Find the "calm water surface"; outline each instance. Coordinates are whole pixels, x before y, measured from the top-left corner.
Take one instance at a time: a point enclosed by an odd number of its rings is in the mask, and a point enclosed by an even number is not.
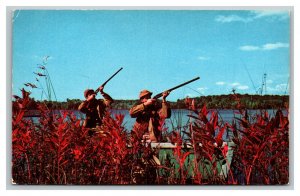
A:
[[[189,123],[189,122],[193,122],[194,119],[189,117],[188,115],[198,116],[196,114],[188,110],[180,109],[172,109],[172,111],[171,118],[165,120],[165,125],[168,129],[168,131],[177,130],[185,130],[185,129]],[[238,110],[209,110],[208,116],[208,120],[210,118],[213,111],[217,112],[219,117],[219,123],[223,123],[227,122],[232,123],[232,122],[235,118],[235,117],[239,118],[243,117],[239,114]],[[123,114],[124,118],[123,125],[128,132],[130,132],[135,122],[135,118],[131,118],[128,110],[114,110],[114,109],[110,111],[112,115],[117,114]],[[255,117],[256,114],[261,114],[261,111],[265,111],[263,110],[248,110],[249,117],[250,116]],[[80,119],[84,120],[85,118],[85,114],[81,113],[80,111],[74,110],[74,114],[76,115],[78,119]],[[268,114],[270,118],[274,117],[277,110],[267,110]],[[34,117],[30,118],[36,123],[38,123],[38,117]],[[230,137],[233,134],[228,134],[223,136],[223,139]],[[283,111],[284,115],[287,115],[287,110]],[[59,113],[59,110],[55,112]],[[216,133],[218,132],[217,130]]]
[[[193,121],[194,120],[187,115],[190,115],[197,116],[196,114],[188,110],[182,109],[172,109],[172,113],[171,118],[165,120],[166,126],[170,129],[168,130],[175,128],[181,128],[185,126],[191,121]],[[241,118],[241,116],[238,111],[239,110],[209,110],[208,117],[209,119],[213,111],[218,112],[219,120],[220,123],[227,122],[231,123],[234,118],[234,117]],[[131,130],[135,122],[135,118],[131,118],[128,110],[111,110],[112,115],[117,114],[123,114],[124,116],[124,126],[127,130]],[[257,114],[261,114],[261,110],[248,110],[248,114],[252,116],[254,116]],[[277,110],[267,110],[268,113],[270,118],[274,117]],[[82,119],[86,116],[82,113],[78,111],[74,111],[77,117]],[[287,111],[283,111],[285,115],[286,113],[287,115]]]

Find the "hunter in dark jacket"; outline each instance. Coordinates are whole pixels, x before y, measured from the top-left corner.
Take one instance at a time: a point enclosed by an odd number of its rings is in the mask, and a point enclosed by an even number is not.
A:
[[[170,118],[171,114],[171,109],[170,111],[169,105],[166,101],[166,98],[169,94],[169,92],[163,92],[162,103],[158,103],[156,99],[151,99],[152,92],[146,90],[142,90],[139,96],[140,102],[131,108],[129,112],[132,118],[136,118],[136,122],[135,122],[133,130],[138,137],[142,139],[149,139],[153,142],[157,142],[161,141],[162,137],[162,133],[159,129],[160,124],[160,120],[162,120],[166,118]]]
[[[102,118],[104,117],[107,107],[111,107],[110,106],[113,101],[113,100],[108,94],[103,91],[104,87],[100,86],[102,87],[99,87],[99,90],[104,99],[105,100],[97,99],[96,98],[96,94],[94,90],[92,89],[88,89],[84,91],[84,95],[86,99],[86,100],[81,103],[78,108],[81,112],[86,114],[86,118],[83,125],[86,128],[95,128],[102,125]]]

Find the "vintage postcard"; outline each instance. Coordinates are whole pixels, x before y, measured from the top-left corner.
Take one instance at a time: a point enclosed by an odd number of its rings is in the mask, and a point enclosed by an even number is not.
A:
[[[18,9],[13,11],[12,24],[12,130],[11,181],[17,185],[285,185],[289,184],[290,107],[291,39],[291,10],[287,8],[258,8],[234,10],[167,10],[42,10]]]

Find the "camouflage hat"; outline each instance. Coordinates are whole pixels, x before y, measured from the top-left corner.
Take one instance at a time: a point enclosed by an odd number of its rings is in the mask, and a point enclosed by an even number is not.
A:
[[[96,92],[92,89],[86,89],[84,92],[84,96],[86,99],[88,95],[91,94],[95,93]]]
[[[151,97],[152,94],[153,93],[147,90],[142,90],[139,95],[139,97],[140,99],[147,95],[150,95]]]

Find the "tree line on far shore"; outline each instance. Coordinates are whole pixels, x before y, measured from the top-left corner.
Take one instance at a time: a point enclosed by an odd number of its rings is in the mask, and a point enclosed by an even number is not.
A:
[[[208,109],[236,109],[239,107],[250,109],[270,109],[289,108],[289,95],[262,95],[236,94],[230,94],[228,95],[215,95],[196,97],[190,99],[194,99],[194,104],[197,108],[201,107],[205,104]],[[41,101],[37,101],[32,98],[27,108],[27,109],[32,110],[38,109],[37,108],[38,103],[44,103],[49,109],[62,110],[77,110],[79,105],[83,100],[77,99],[68,99],[65,101],[60,102],[58,101],[49,101],[45,100]],[[137,100],[115,100],[111,107],[114,109],[129,109],[139,101]],[[170,101],[171,109],[187,109],[186,98],[183,99],[179,99],[175,102]],[[17,104],[16,101],[13,101],[13,108]]]

